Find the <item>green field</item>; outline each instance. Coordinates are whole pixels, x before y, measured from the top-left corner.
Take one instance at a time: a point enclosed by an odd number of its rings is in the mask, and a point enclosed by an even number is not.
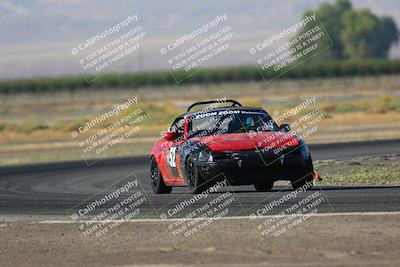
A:
[[[9,80],[0,81],[0,93],[41,92],[54,92],[62,90],[71,91],[90,88],[130,88],[153,87],[173,85],[202,84],[212,84],[226,82],[271,81],[277,79],[299,79],[316,78],[339,77],[380,75],[400,73],[400,60],[389,60],[369,59],[371,60],[343,61],[330,61],[322,63],[314,63],[304,62],[300,64],[295,64],[279,71],[260,71],[260,69],[254,66],[245,67],[229,67],[214,69],[201,69],[189,77],[187,72],[173,72],[167,71],[122,74],[106,74],[95,79],[95,77],[71,76],[47,78]],[[88,80],[95,80],[89,83]]]

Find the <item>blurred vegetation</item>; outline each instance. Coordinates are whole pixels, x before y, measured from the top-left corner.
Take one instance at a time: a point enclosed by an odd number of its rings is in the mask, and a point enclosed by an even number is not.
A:
[[[257,67],[230,67],[214,69],[202,69],[194,75],[180,82],[180,84],[201,84],[226,82],[270,80],[278,77],[288,79],[303,79],[321,77],[332,77],[359,76],[400,73],[400,60],[372,59],[364,60],[349,60],[343,61],[339,60],[324,62],[302,63],[301,66],[294,67],[289,71],[283,68],[281,71],[267,70],[261,72]],[[92,89],[105,88],[135,88],[149,86],[155,86],[176,85],[176,81],[169,71],[151,72],[120,74],[106,74],[102,76],[90,83],[82,76],[75,76],[55,77],[31,79],[7,80],[0,81],[0,93],[15,93],[26,92],[30,93],[41,92],[56,92],[61,90],[70,91],[92,88]],[[181,72],[174,72],[174,77],[183,76],[187,73]]]
[[[375,15],[368,9],[353,10],[350,0],[336,0],[334,4],[324,3],[314,10],[306,10],[303,15],[303,18],[316,14],[332,41],[334,45],[324,53],[314,58],[314,60],[329,59],[352,59],[375,58],[387,58],[390,47],[399,41],[399,31],[393,19],[389,17],[379,17]],[[308,24],[297,34],[299,36],[313,28],[315,25]],[[329,40],[322,38],[319,41],[319,47],[327,47]]]
[[[384,114],[390,112],[400,112],[400,97],[394,96],[381,96],[370,99],[347,100],[343,101],[318,103],[316,107],[320,109],[324,112],[326,118],[330,118],[336,114],[349,114],[357,112],[362,112],[368,114]],[[30,119],[20,122],[0,122],[0,133],[11,132],[25,134],[29,134],[33,132],[43,130],[48,131],[69,133],[74,130],[78,131],[79,127],[83,126],[92,119],[87,116],[77,119],[56,118],[51,121],[44,122],[42,118]],[[143,102],[118,114],[119,119],[138,109],[142,110],[150,120],[146,120],[142,125],[144,129],[152,129],[161,125],[161,128],[165,127],[170,124],[173,119],[185,110],[175,106],[169,100],[158,102]],[[275,104],[272,108],[270,104],[261,104],[259,98],[255,97],[245,97],[240,99],[240,102],[246,106],[259,106],[265,109],[271,109],[280,114],[286,112],[293,107],[294,102],[290,103]],[[307,114],[315,109],[314,106],[302,110],[298,115],[303,115]],[[101,129],[111,125],[108,120],[95,127],[95,129]],[[296,117],[287,118],[288,123],[296,119]],[[157,126],[151,121],[158,121]]]
[[[372,114],[383,114],[392,111],[400,111],[400,98],[392,96],[382,96],[375,99],[371,99],[354,101],[345,101],[341,102],[325,103],[321,104],[321,108],[326,114],[337,113],[365,112]]]

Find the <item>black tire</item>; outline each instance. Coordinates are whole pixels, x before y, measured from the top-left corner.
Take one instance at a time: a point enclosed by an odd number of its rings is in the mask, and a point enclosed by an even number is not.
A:
[[[194,163],[191,157],[189,157],[186,162],[186,180],[187,186],[188,186],[191,193],[195,194],[199,194],[205,191],[209,187],[207,183],[202,179],[197,168]]]
[[[164,182],[160,171],[157,162],[154,157],[151,158],[150,169],[150,173],[151,183],[152,189],[155,194],[160,194],[171,193],[172,189],[172,187],[170,186],[166,186]]]
[[[256,191],[259,192],[266,192],[271,191],[272,187],[273,189],[274,181],[266,181],[268,182],[264,182],[261,184],[255,184],[253,185]]]
[[[306,191],[312,189],[313,185],[313,178],[311,174],[309,174],[305,176],[300,178],[295,178],[291,180],[291,184],[293,189],[296,190],[302,187],[304,187],[304,188]]]
[[[308,160],[306,162],[304,170],[302,171],[304,174],[295,178],[291,179],[291,183],[294,190],[296,190],[304,186],[305,190],[311,190],[314,184],[312,173],[313,169],[313,165],[311,157],[311,155]]]

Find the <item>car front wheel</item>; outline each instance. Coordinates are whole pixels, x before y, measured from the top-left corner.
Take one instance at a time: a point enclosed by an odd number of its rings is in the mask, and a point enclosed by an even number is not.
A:
[[[172,187],[170,186],[166,186],[164,182],[160,171],[156,160],[154,157],[152,157],[151,162],[150,169],[151,183],[152,189],[155,194],[160,194],[169,193],[172,191]]]
[[[274,181],[267,181],[269,182],[264,182],[260,184],[260,183],[252,185],[254,186],[254,187],[257,192],[266,192],[271,191],[271,190],[273,187]]]
[[[310,157],[306,162],[306,163],[302,172],[304,174],[301,176],[294,177],[291,179],[291,183],[294,190],[296,190],[300,188],[302,188],[305,190],[309,190],[313,187],[314,183],[313,174],[312,176],[313,166],[311,156]]]
[[[312,189],[313,185],[313,181],[311,173],[310,175],[307,175],[301,178],[292,179],[291,182],[292,187],[295,191],[296,190],[300,188],[303,188],[305,192],[306,191]]]
[[[208,185],[201,177],[198,170],[193,161],[191,157],[190,156],[187,160],[186,167],[186,182],[189,189],[192,193],[197,194],[204,192],[208,187]]]

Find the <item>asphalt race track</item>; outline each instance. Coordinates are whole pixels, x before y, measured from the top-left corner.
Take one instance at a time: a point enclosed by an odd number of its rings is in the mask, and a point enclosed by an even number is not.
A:
[[[191,198],[193,195],[186,194],[187,188],[174,188],[172,194],[160,195],[154,195],[150,189],[147,157],[102,160],[89,167],[82,161],[6,167],[0,167],[0,215],[67,215],[67,211],[79,203],[98,193],[115,182],[126,176],[133,175],[137,177],[148,200],[141,206],[142,216],[157,218],[164,210],[169,209],[182,200]],[[324,187],[301,193],[303,197],[319,192],[327,199],[319,205],[318,212],[349,212],[400,211],[400,187]],[[379,141],[311,145],[310,147],[314,160],[360,157],[393,154],[400,153],[400,140]],[[255,208],[260,207],[274,199],[278,199],[292,192],[289,187],[274,187],[273,192],[261,193],[255,192],[252,186],[242,186],[231,188],[223,188],[216,193],[210,194],[214,197],[220,196],[225,192],[231,192],[235,197],[235,202],[230,205],[231,215],[246,215]],[[292,200],[288,200],[273,212],[276,212],[293,204]],[[186,213],[203,204],[201,199],[187,209]]]

